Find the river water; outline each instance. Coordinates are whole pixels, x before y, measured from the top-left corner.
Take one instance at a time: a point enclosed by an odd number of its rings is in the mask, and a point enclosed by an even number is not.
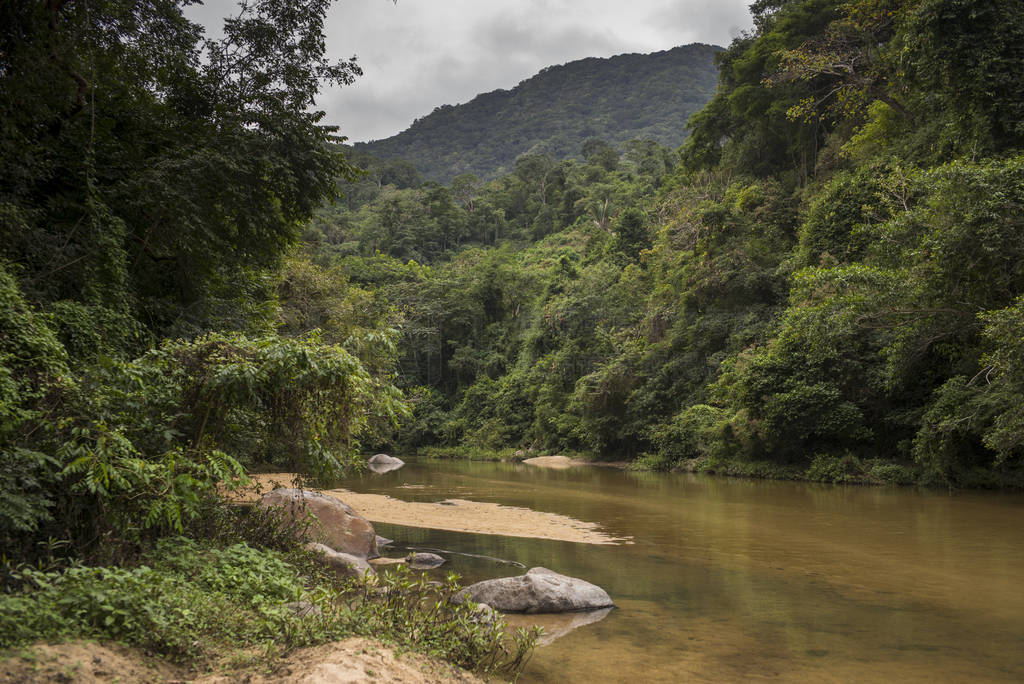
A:
[[[427,548],[512,560],[584,579],[604,587],[618,606],[603,618],[536,649],[521,682],[645,682],[773,680],[809,682],[1024,681],[1024,496],[986,493],[949,493],[718,478],[685,474],[634,473],[592,466],[553,471],[522,464],[419,460],[384,476],[368,474],[341,483],[348,489],[414,501],[469,499],[548,511],[595,523],[614,536],[631,537],[633,543],[605,546],[523,538],[480,535],[376,524],[377,531],[406,547]],[[464,582],[524,572],[518,567],[453,552],[442,570],[459,572]]]

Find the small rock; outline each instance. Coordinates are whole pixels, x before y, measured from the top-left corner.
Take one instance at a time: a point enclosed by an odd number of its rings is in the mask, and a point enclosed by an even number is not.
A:
[[[423,552],[415,552],[408,555],[405,560],[413,569],[430,569],[438,567],[445,563],[446,559],[436,554]]]
[[[377,535],[376,540],[378,551],[382,550],[391,545],[395,540],[390,539]]]
[[[336,571],[339,575],[356,578],[362,578],[367,575],[375,575],[374,571],[365,559],[354,555],[338,552],[323,544],[313,542],[308,544],[304,548],[320,553],[317,560]]]
[[[367,460],[367,466],[373,473],[381,474],[397,470],[405,465],[404,461],[386,454],[377,454]]]

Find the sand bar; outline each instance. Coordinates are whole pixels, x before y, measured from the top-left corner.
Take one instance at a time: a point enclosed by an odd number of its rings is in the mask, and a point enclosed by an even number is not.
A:
[[[623,469],[629,466],[629,461],[588,461],[579,459],[575,459],[562,455],[544,456],[535,457],[523,460],[522,463],[532,466],[553,469],[565,469],[575,467],[591,466],[592,467],[607,467]]]
[[[343,489],[333,489],[322,492],[344,501],[370,521],[459,532],[535,538],[594,544],[618,544],[631,542],[629,538],[614,537],[602,531],[599,525],[566,516],[524,508],[460,499],[449,499],[442,502],[410,502],[379,494],[362,494]],[[275,486],[294,486],[294,474],[278,473],[251,476],[265,493]],[[255,491],[235,493],[235,500],[255,500]]]

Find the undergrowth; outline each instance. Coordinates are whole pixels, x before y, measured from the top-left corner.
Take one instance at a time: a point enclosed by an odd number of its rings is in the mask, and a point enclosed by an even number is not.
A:
[[[92,567],[76,563],[51,571],[24,566],[10,571],[13,585],[0,599],[0,647],[7,648],[38,641],[86,638],[111,639],[152,651],[173,660],[207,667],[241,649],[261,648],[268,658],[299,648],[357,635],[370,637],[438,657],[485,674],[517,675],[524,664],[536,637],[523,630],[507,635],[505,622],[485,623],[477,620],[472,606],[454,603],[450,600],[459,587],[454,575],[438,586],[405,568],[360,580],[342,580],[313,562],[308,552],[256,548],[243,542],[221,545],[178,537],[162,540],[133,567]],[[302,601],[317,607],[302,617],[286,604]]]

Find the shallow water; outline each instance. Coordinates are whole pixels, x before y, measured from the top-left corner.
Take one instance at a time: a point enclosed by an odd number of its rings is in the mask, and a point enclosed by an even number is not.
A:
[[[983,493],[958,494],[627,472],[603,468],[548,470],[520,464],[421,461],[384,475],[367,475],[344,482],[343,487],[417,502],[461,498],[534,508],[598,523],[614,536],[632,536],[633,544],[608,546],[459,533],[377,524],[378,533],[411,547],[441,549],[517,561],[531,567],[539,565],[598,584],[607,590],[618,606],[607,617],[536,649],[522,682],[633,682],[774,680],[783,681],[1024,681],[1024,496]],[[467,581],[523,573],[520,567],[453,553],[441,571],[456,571]]]

